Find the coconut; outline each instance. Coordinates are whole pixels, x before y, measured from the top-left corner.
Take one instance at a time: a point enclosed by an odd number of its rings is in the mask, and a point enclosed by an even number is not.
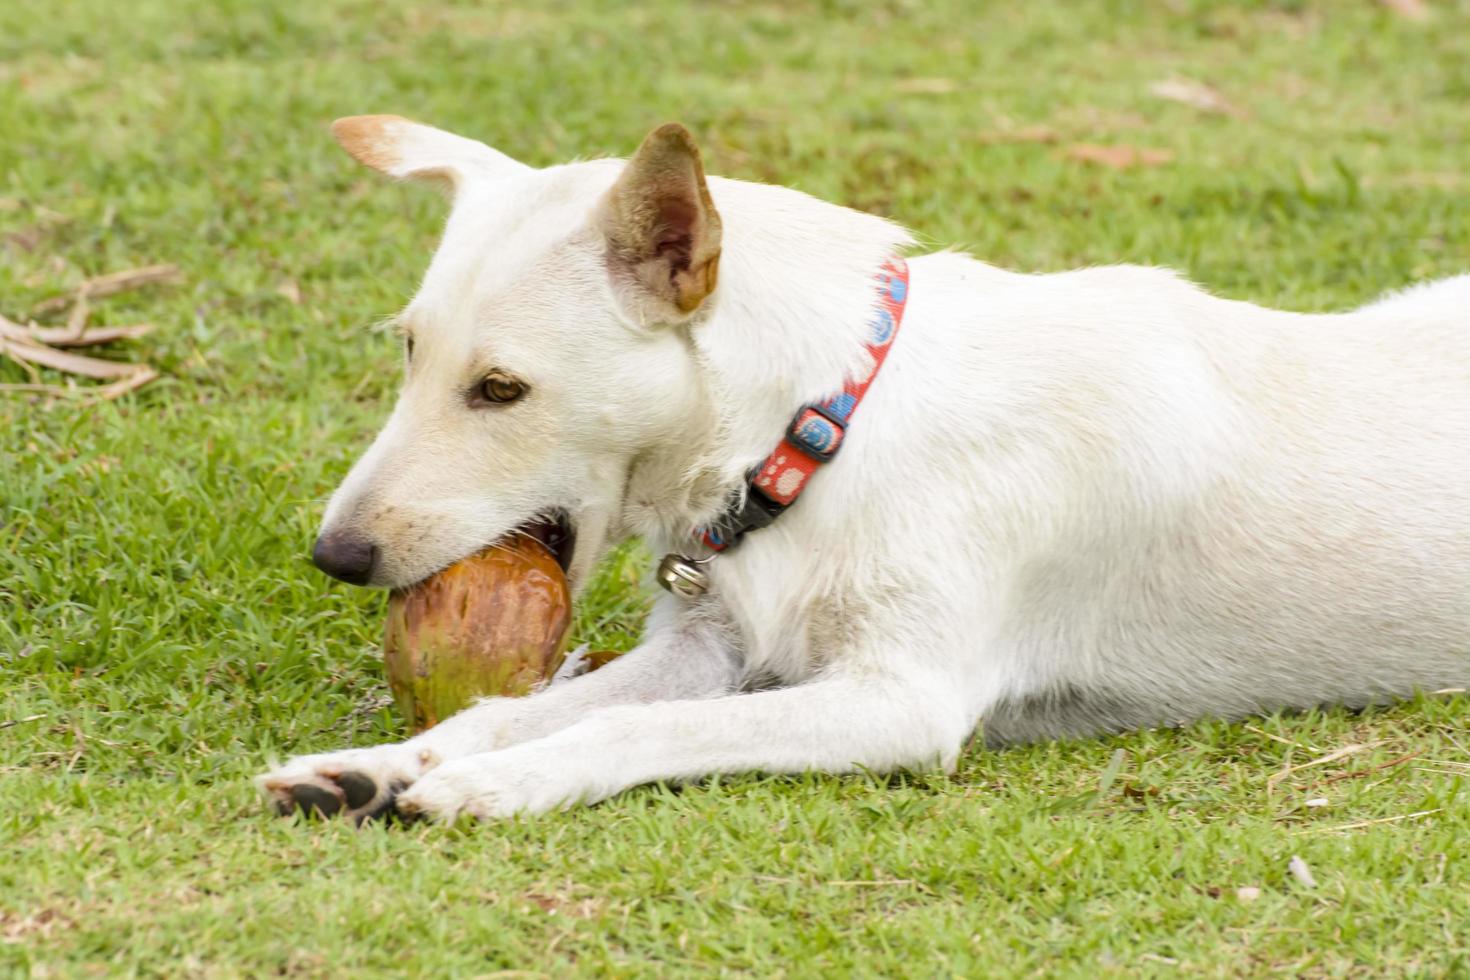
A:
[[[401,713],[413,731],[421,732],[484,696],[522,696],[549,682],[564,659],[572,605],[566,576],[551,551],[537,539],[519,533],[457,563],[411,587],[391,593],[384,643],[388,680]]]

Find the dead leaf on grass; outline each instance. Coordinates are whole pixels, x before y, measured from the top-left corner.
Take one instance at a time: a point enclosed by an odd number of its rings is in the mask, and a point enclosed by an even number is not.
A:
[[[1245,114],[1226,99],[1217,89],[1197,80],[1176,76],[1154,82],[1149,88],[1150,93],[1157,97],[1187,105],[1204,112],[1231,116],[1239,118]]]
[[[1398,15],[1406,19],[1418,21],[1426,20],[1430,15],[1430,10],[1425,0],[1380,0],[1381,5]]]
[[[991,145],[1030,143],[1050,144],[1058,142],[1060,137],[1058,132],[1051,127],[1043,125],[1030,125],[1013,128],[994,130],[979,134],[980,143]]]
[[[903,94],[947,94],[958,90],[958,85],[953,79],[937,77],[901,79],[894,84],[894,91]]]
[[[1414,172],[1409,172],[1377,176],[1368,174],[1362,178],[1362,185],[1366,187],[1384,186],[1393,187],[1456,189],[1470,183],[1465,174],[1454,172]]]
[[[1124,170],[1140,167],[1157,167],[1171,162],[1175,155],[1171,149],[1138,147],[1130,145],[1107,145],[1080,143],[1068,146],[1063,153],[1065,157],[1086,163],[1104,166],[1118,170]]]
[[[550,894],[531,892],[523,896],[526,901],[536,906],[549,915],[565,914],[578,919],[589,919],[596,918],[606,906],[605,900],[598,898],[584,898],[578,899],[566,894]]]
[[[47,233],[47,227],[38,224],[7,233],[4,237],[5,241],[28,253],[36,251],[45,240]]]
[[[1300,856],[1293,855],[1288,862],[1288,871],[1301,885],[1307,888],[1315,888],[1317,883],[1310,867]]]
[[[74,928],[75,922],[70,917],[53,909],[43,908],[27,915],[14,914],[0,911],[0,942],[13,945],[27,941],[32,936],[47,938],[54,930]]]

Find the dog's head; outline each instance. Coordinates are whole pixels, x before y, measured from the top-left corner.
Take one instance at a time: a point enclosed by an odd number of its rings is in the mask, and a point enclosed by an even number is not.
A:
[[[707,189],[698,151],[684,128],[671,124],[652,132],[629,162],[597,161],[536,170],[482,144],[394,116],[340,119],[333,127],[336,138],[356,160],[391,176],[440,183],[454,201],[442,240],[416,296],[397,318],[405,344],[405,380],[391,418],[330,500],[313,556],[320,568],[347,582],[388,587],[406,586],[520,528],[549,542],[577,585],[610,541],[634,461],[651,446],[677,439],[700,385],[681,324],[700,316],[714,300],[722,228]]]

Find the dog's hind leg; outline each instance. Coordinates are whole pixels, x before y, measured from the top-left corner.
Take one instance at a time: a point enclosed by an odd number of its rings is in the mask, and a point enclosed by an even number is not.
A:
[[[789,688],[697,701],[678,701],[604,709],[553,735],[506,749],[445,763],[397,798],[400,813],[451,819],[462,812],[481,818],[540,812],[571,804],[596,802],[639,784],[662,780],[688,780],[712,774],[760,771],[779,773],[885,771],[906,767],[952,766],[973,724],[956,697],[954,684],[917,682],[913,677],[835,676]]]
[[[739,661],[717,626],[696,619],[663,623],[657,613],[647,642],[600,669],[522,698],[488,698],[405,742],[297,757],[257,778],[256,784],[281,813],[341,814],[359,821],[386,813],[396,795],[442,763],[540,738],[575,724],[592,712],[613,705],[715,697],[735,691],[742,677]]]

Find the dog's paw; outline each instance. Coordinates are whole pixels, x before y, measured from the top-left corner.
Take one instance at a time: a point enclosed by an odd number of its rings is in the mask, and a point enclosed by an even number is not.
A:
[[[550,771],[539,761],[513,749],[466,757],[448,762],[427,774],[397,796],[395,804],[398,813],[407,819],[424,818],[450,822],[463,814],[482,820],[543,813],[578,801],[582,794],[562,773]]]
[[[355,749],[297,757],[255,779],[256,785],[282,816],[300,812],[308,816],[344,816],[358,823],[390,813],[398,795],[438,762],[433,757],[398,745],[386,745],[365,749]]]

